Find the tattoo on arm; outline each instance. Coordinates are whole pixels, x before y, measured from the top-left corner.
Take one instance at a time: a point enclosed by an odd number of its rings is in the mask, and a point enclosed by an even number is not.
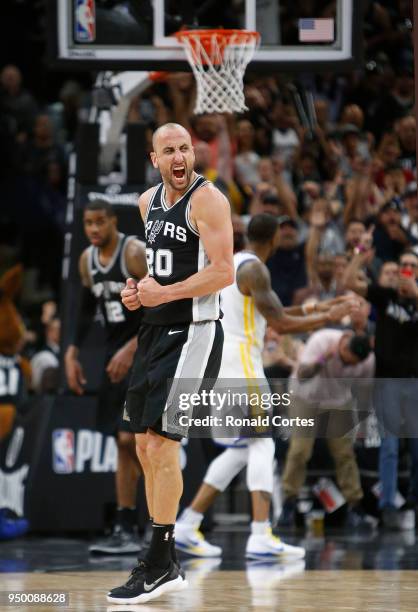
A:
[[[328,314],[325,313],[317,315],[295,316],[287,314],[278,296],[272,289],[270,275],[266,266],[260,261],[254,260],[245,263],[238,269],[237,276],[237,281],[240,291],[245,295],[251,296],[254,300],[255,305],[257,309],[266,320],[268,324],[279,333],[287,334],[292,333],[298,333],[317,329],[325,324],[328,320]]]
[[[243,294],[253,297],[257,308],[268,322],[280,319],[283,315],[283,306],[276,293],[272,290],[269,271],[264,264],[256,260],[250,260],[239,267],[237,273],[237,281],[238,287]]]

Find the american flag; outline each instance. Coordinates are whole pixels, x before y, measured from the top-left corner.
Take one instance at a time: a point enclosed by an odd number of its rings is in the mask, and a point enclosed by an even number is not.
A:
[[[330,18],[306,18],[304,19],[299,19],[299,42],[334,42],[334,19]]]

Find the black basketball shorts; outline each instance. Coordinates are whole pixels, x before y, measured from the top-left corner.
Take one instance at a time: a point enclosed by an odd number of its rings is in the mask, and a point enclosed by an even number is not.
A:
[[[179,440],[183,437],[187,437],[188,427],[178,422],[179,413],[178,398],[181,393],[197,392],[203,388],[209,391],[218,376],[221,363],[223,343],[223,331],[220,320],[167,326],[141,325],[138,336],[138,346],[133,365],[127,396],[125,410],[125,418],[129,419],[132,432],[143,433],[150,429],[169,439]],[[187,416],[192,416],[188,410]]]
[[[128,422],[123,419],[123,411],[130,377],[130,373],[122,380],[117,383],[112,383],[109,378],[106,371],[106,367],[111,357],[106,361],[98,394],[98,398],[96,418],[96,428],[103,433],[109,435],[117,436],[118,432],[133,433]]]

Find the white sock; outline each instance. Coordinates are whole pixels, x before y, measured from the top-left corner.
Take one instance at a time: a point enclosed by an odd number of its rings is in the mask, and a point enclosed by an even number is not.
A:
[[[189,524],[196,528],[199,528],[203,519],[203,514],[195,511],[190,507],[186,507],[183,511],[177,520],[177,522],[184,524]]]
[[[251,531],[252,535],[263,535],[267,532],[265,531],[270,528],[270,521],[266,520],[268,521],[253,521],[251,524]]]

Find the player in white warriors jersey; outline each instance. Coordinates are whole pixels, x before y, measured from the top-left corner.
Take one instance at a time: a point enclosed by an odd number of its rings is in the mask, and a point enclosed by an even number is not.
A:
[[[341,297],[304,308],[298,307],[284,308],[271,287],[270,275],[265,262],[277,248],[278,220],[267,213],[254,216],[248,227],[249,249],[234,255],[235,283],[222,291],[222,301],[224,337],[224,348],[217,386],[222,386],[222,378],[227,385],[234,379],[246,379],[246,388],[268,390],[268,383],[265,377],[262,360],[264,337],[267,324],[280,333],[294,333],[315,330],[329,323],[340,321],[355,305],[352,298]],[[291,558],[304,557],[304,548],[287,545],[272,534],[269,520],[270,502],[273,485],[274,440],[270,437],[249,437],[241,440],[226,439],[222,440],[228,448],[211,462],[202,484],[190,506],[184,510],[177,520],[175,532],[175,541],[178,548],[192,555],[207,557],[222,555],[221,548],[206,541],[199,530],[203,515],[220,492],[224,491],[236,475],[247,465],[247,485],[251,493],[252,505],[252,517],[251,534],[247,542],[246,551],[247,558]]]

